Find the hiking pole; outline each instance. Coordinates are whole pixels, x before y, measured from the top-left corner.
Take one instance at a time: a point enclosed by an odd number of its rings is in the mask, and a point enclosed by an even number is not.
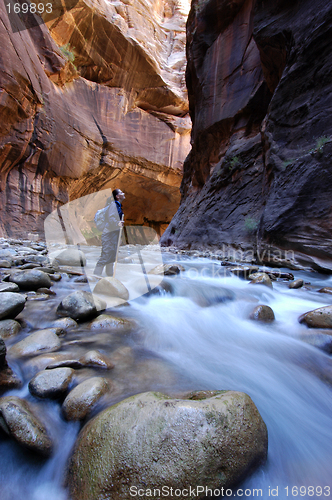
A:
[[[122,235],[123,226],[121,225],[119,233],[119,237],[118,239],[116,253],[114,265],[113,272],[113,277],[115,277],[116,268],[117,264],[118,254],[120,244]],[[124,215],[122,215],[121,221],[122,223],[124,219]]]

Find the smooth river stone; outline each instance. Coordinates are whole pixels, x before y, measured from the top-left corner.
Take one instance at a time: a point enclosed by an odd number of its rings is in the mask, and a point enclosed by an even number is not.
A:
[[[9,279],[10,282],[14,282],[19,286],[21,290],[36,290],[42,287],[50,288],[52,284],[51,280],[48,274],[44,272],[34,269],[26,270],[14,272]]]
[[[7,283],[3,282],[5,283],[0,283],[0,292],[19,292],[20,290],[18,285],[14,283]]]
[[[7,367],[2,368],[0,371],[0,387],[2,391],[8,390],[20,387],[22,386],[22,382],[20,378],[13,372],[11,368],[7,366]]]
[[[253,320],[257,320],[263,322],[271,322],[275,320],[273,309],[266,305],[260,305],[256,307],[255,308],[250,315],[249,318]]]
[[[21,445],[44,456],[49,456],[52,452],[53,445],[45,427],[41,421],[37,418],[28,402],[18,397],[12,396],[0,398],[0,426],[6,434],[12,437]]]
[[[21,325],[17,321],[10,319],[6,319],[8,320],[1,320],[0,323],[0,338],[5,339],[9,338],[18,334],[21,329]]]
[[[109,358],[98,351],[96,350],[91,350],[84,354],[79,360],[79,361],[83,366],[101,368],[106,369],[110,369],[114,368],[114,364],[111,362]]]
[[[299,323],[305,323],[308,327],[315,328],[332,328],[332,305],[327,306],[315,309],[304,314],[299,317]]]
[[[31,394],[38,397],[43,398],[57,398],[66,392],[72,379],[74,372],[72,368],[65,367],[63,368],[58,368],[51,370],[46,370],[42,371],[37,374],[30,380],[29,385],[29,389]]]
[[[97,315],[100,310],[104,310],[106,307],[106,303],[102,300],[98,299],[97,297],[93,297],[91,293],[83,291],[76,291],[65,297],[59,305],[56,312],[60,316],[70,317],[75,320],[79,320],[83,321]]]
[[[48,326],[51,327],[58,327],[63,329],[64,330],[68,330],[72,328],[76,328],[78,326],[77,322],[73,319],[69,317],[63,317],[65,318],[61,318],[54,321]]]
[[[161,264],[150,270],[148,274],[159,275],[173,276],[185,271],[184,267],[178,264]]]
[[[31,334],[27,337],[19,342],[15,344],[10,348],[8,352],[12,355],[16,357],[26,357],[33,356],[44,353],[48,352],[52,352],[58,350],[61,346],[61,341],[56,333],[57,329],[44,329]]]
[[[288,285],[289,288],[292,289],[298,289],[304,286],[304,281],[302,279],[298,279],[294,281],[291,281]]]
[[[104,314],[100,315],[94,320],[90,323],[89,327],[92,329],[103,329],[113,331],[128,331],[134,326],[132,322],[126,319],[116,317]]]
[[[265,273],[254,273],[254,277],[255,278],[251,279],[250,284],[259,284],[264,285],[270,288],[273,288],[272,282],[269,276]]]
[[[129,293],[127,289],[118,279],[111,277],[107,277],[101,279],[96,285],[93,291],[94,294],[107,295],[107,296],[120,298],[124,300],[129,300]]]
[[[0,295],[0,319],[12,319],[16,317],[24,308],[26,302],[26,298],[22,295],[12,292],[2,292]]]
[[[103,395],[111,389],[111,382],[101,377],[93,377],[77,385],[67,396],[62,407],[63,413],[67,420],[81,420],[85,418],[92,408]]]
[[[12,264],[12,263],[7,260],[0,260],[0,268],[11,268]]]
[[[324,287],[320,289],[317,291],[320,293],[324,293],[331,294],[332,296],[332,287]]]
[[[65,249],[56,256],[54,260],[60,265],[75,266],[79,266],[81,267],[86,265],[86,257],[83,251],[76,249]]]

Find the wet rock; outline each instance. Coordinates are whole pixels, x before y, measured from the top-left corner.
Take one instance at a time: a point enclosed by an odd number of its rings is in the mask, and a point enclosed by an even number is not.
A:
[[[89,327],[92,329],[104,329],[112,331],[129,331],[134,326],[132,322],[126,319],[122,318],[115,317],[110,315],[102,314],[90,323]]]
[[[10,281],[15,283],[19,286],[21,290],[36,290],[42,287],[50,288],[52,284],[50,279],[47,273],[34,269],[26,270],[14,272],[10,277]]]
[[[318,330],[312,331],[302,332],[300,338],[303,341],[320,349],[329,354],[332,354],[332,330]]]
[[[15,250],[7,248],[8,249],[0,249],[0,258],[1,260],[5,260],[11,262],[12,262],[12,260],[17,254]]]
[[[30,247],[21,245],[18,249],[18,254],[21,255],[27,254],[32,254],[36,255],[38,252]]]
[[[21,380],[13,371],[9,366],[7,366],[0,370],[0,389],[1,393],[6,391],[12,389],[18,388],[22,386],[22,382]]]
[[[43,329],[45,330],[40,330],[31,334],[27,337],[19,342],[13,345],[9,350],[11,355],[17,357],[25,357],[34,356],[46,352],[52,352],[57,350],[61,347],[61,342],[56,332],[57,329]]]
[[[30,301],[44,301],[49,300],[50,296],[46,294],[42,294],[38,293],[37,294],[33,294],[27,296],[27,300]]]
[[[53,290],[43,287],[38,289],[37,288],[37,293],[41,294],[52,295],[56,295],[56,291],[55,293]]]
[[[84,419],[96,403],[104,394],[110,390],[110,381],[108,381],[104,378],[100,377],[93,377],[81,383],[77,386],[69,393],[64,402],[62,408],[64,414],[67,420],[80,420]]]
[[[87,277],[85,276],[79,276],[75,278],[74,277],[73,282],[78,283],[87,283],[88,281]]]
[[[80,270],[76,267],[77,268],[73,267],[61,266],[58,271],[62,273],[63,273],[74,276],[83,276],[86,274],[81,270]]]
[[[161,484],[174,489],[182,489],[207,484],[212,489],[235,483],[251,472],[266,460],[267,450],[267,432],[265,424],[250,397],[243,393],[231,391],[223,391],[213,397],[198,401],[173,399],[159,393],[138,394],[104,410],[84,427],[77,441],[70,465],[68,479],[72,500],[101,500],[108,497],[114,500],[122,500],[130,497],[130,487],[134,485],[139,488],[160,488]],[[205,497],[203,492],[197,498]],[[178,496],[183,500],[186,496]]]
[[[52,275],[57,271],[58,267],[56,266],[48,267],[50,266],[45,266],[39,267],[39,266],[34,269],[47,273],[46,274]]]
[[[96,350],[91,350],[84,354],[79,360],[79,361],[82,365],[82,366],[102,368],[108,370],[114,368],[114,364],[111,362],[109,358],[98,351]]]
[[[274,271],[272,272],[270,271],[266,273],[270,276],[272,275],[277,279],[290,280],[294,280],[294,275],[291,273],[284,272],[278,271]]]
[[[32,249],[37,251],[40,252],[44,251],[45,249],[45,247],[41,245],[36,244],[32,244],[31,247]]]
[[[72,328],[76,328],[78,326],[77,322],[73,319],[69,317],[63,317],[65,318],[61,318],[54,321],[49,325],[49,327],[53,327],[60,328],[66,331]]]
[[[69,367],[74,368],[76,367],[65,364],[57,363],[63,360],[67,360],[74,357],[71,353],[60,351],[62,352],[54,352],[42,354],[36,356],[32,358],[26,360],[24,364],[27,376],[28,377],[32,378],[36,373],[45,369],[51,369],[61,367]],[[54,362],[54,366],[49,366],[53,364]]]
[[[120,281],[115,278],[111,277],[102,278],[96,285],[93,291],[94,294],[106,295],[108,296],[121,298],[124,300],[129,300],[129,293],[127,289]]]
[[[102,300],[92,295],[91,293],[83,291],[76,291],[67,296],[59,305],[56,312],[60,316],[69,316],[75,320],[82,321],[89,319],[92,317],[97,315],[99,310],[104,310],[106,307],[106,303]]]
[[[28,255],[23,258],[24,263],[37,263],[42,266],[46,266],[50,264],[49,258],[42,255]]]
[[[2,292],[0,296],[0,319],[10,319],[14,318],[23,310],[25,305],[26,299],[25,297],[17,293],[11,292]]]
[[[24,264],[20,266],[20,269],[23,270],[38,268],[40,266],[36,263],[27,263],[29,264]]]
[[[298,280],[293,281],[288,284],[288,287],[291,289],[297,289],[303,287],[304,283],[305,282],[301,279],[296,279]]]
[[[51,274],[49,275],[52,280],[56,282],[61,280],[62,278],[61,274],[57,273],[53,273],[55,274]]]
[[[6,346],[4,341],[2,340],[4,339],[0,339],[0,371],[3,367],[7,366],[6,357]]]
[[[63,357],[56,359],[53,361],[47,364],[46,369],[48,370],[52,370],[56,368],[69,367],[75,369],[83,368],[86,365],[83,365],[81,361],[80,361],[76,358],[68,356],[64,358]]]
[[[18,285],[14,283],[0,283],[0,292],[19,292],[19,290],[20,290]]]
[[[0,260],[0,268],[11,268],[12,264],[10,261],[6,260]]]
[[[275,320],[273,309],[266,305],[259,305],[253,310],[249,317],[250,319],[265,322],[271,322]]]
[[[0,399],[0,426],[6,434],[12,437],[21,445],[31,450],[44,456],[49,456],[52,452],[53,445],[45,427],[41,421],[37,418],[28,402],[17,397],[9,396]]]
[[[272,282],[268,275],[265,273],[260,273],[253,279],[250,282],[250,284],[259,284],[264,285],[270,288],[273,288]]]
[[[56,256],[54,260],[60,265],[71,266],[78,266],[82,267],[86,265],[86,257],[83,251],[75,249],[65,249]]]
[[[332,328],[332,305],[327,306],[315,309],[304,314],[299,317],[299,323],[305,323],[308,327],[315,328]]]
[[[232,273],[233,274],[239,277],[239,278],[246,279],[250,276],[249,275],[254,273],[258,271],[259,267],[255,266],[237,266],[230,269],[230,270]]]
[[[0,323],[0,338],[5,339],[9,338],[18,334],[21,328],[21,325],[17,321],[10,319],[6,320],[1,320]]]
[[[184,267],[178,264],[161,264],[150,270],[148,274],[161,275],[171,276],[179,274],[185,271]]]
[[[324,287],[319,290],[318,291],[319,293],[323,293],[332,294],[332,287]]]
[[[57,398],[66,392],[74,374],[75,373],[73,369],[68,367],[64,367],[62,368],[57,368],[50,370],[45,370],[40,372],[31,379],[29,383],[29,390],[32,395],[37,396],[41,398]]]

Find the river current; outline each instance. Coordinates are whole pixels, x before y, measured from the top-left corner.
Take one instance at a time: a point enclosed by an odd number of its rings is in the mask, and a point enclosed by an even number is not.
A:
[[[122,335],[105,332],[91,332],[85,324],[68,333],[63,342],[61,350],[77,356],[92,348],[119,359],[119,367],[106,374],[115,384],[114,394],[97,406],[97,411],[132,394],[152,390],[158,390],[174,396],[196,389],[245,391],[252,398],[267,425],[269,440],[268,462],[239,486],[248,497],[254,496],[253,490],[262,490],[261,498],[330,498],[332,487],[332,401],[331,397],[332,361],[328,354],[304,342],[300,337],[309,330],[297,320],[302,313],[332,303],[332,295],[317,293],[319,287],[332,285],[331,277],[302,271],[294,272],[295,276],[311,283],[311,287],[292,290],[283,282],[273,282],[273,290],[261,285],[251,285],[246,281],[221,271],[220,262],[165,254],[165,261],[180,263],[186,269],[180,276],[165,278],[166,286],[155,293],[132,300],[129,306],[114,308],[115,314],[135,320],[138,326],[134,331]],[[61,415],[60,405],[56,402],[40,401],[39,410],[45,421],[51,422],[52,436],[56,443],[55,453],[48,461],[42,460],[19,448],[12,440],[4,439],[0,441],[0,500],[69,500],[63,481],[67,461],[80,428],[80,423],[66,422]],[[86,289],[86,284],[76,283],[65,277],[53,286],[57,296],[44,303],[29,303],[24,318],[34,328],[47,327],[55,317],[55,309],[61,298],[75,289]],[[9,391],[6,395],[15,395],[36,401],[29,393],[27,385],[31,377],[43,367],[41,363],[32,361],[14,361],[8,357],[9,365],[25,380],[22,389]],[[247,318],[257,304],[267,304],[274,310],[276,321],[266,325]],[[224,293],[234,296],[232,300],[221,301]],[[24,331],[13,343],[27,335]]]

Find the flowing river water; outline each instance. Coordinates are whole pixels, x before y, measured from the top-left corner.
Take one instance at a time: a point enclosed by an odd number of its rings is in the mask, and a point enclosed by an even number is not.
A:
[[[132,300],[129,305],[114,309],[116,315],[135,320],[137,328],[130,332],[119,334],[103,330],[90,332],[87,322],[68,332],[62,340],[61,352],[78,357],[88,350],[98,349],[114,361],[115,368],[109,372],[90,369],[79,370],[75,383],[95,374],[109,377],[114,383],[114,391],[101,401],[93,413],[134,393],[156,390],[175,396],[196,389],[226,389],[243,391],[250,395],[268,427],[269,447],[267,463],[241,485],[247,496],[253,496],[253,489],[262,489],[261,498],[305,498],[330,497],[332,486],[331,466],[332,462],[332,401],[331,397],[332,361],[329,354],[300,340],[308,331],[306,326],[299,324],[298,318],[302,313],[332,303],[332,295],[317,293],[319,287],[332,285],[332,278],[314,273],[296,271],[294,276],[311,283],[311,287],[292,290],[283,282],[273,282],[273,290],[261,285],[251,285],[246,281],[221,271],[220,262],[206,259],[194,259],[165,254],[165,261],[181,263],[186,269],[180,276],[165,278],[166,286],[158,292]],[[38,401],[29,394],[28,381],[52,359],[52,353],[23,361],[9,358],[8,362],[24,381],[23,387],[5,394],[23,397],[37,405],[39,414],[47,422],[56,445],[54,455],[47,460],[37,458],[8,439],[0,440],[0,500],[68,500],[68,495],[63,485],[66,464],[80,428],[80,423],[67,422],[62,418],[60,403],[52,401]],[[20,317],[26,321],[27,326],[11,344],[27,335],[28,328],[45,328],[56,318],[55,309],[61,299],[73,290],[87,289],[87,284],[76,282],[64,275],[62,280],[54,285],[57,295],[45,302],[29,302]],[[264,324],[247,318],[256,304],[267,304],[273,309],[276,319],[272,324]],[[225,294],[233,300],[222,301]]]

